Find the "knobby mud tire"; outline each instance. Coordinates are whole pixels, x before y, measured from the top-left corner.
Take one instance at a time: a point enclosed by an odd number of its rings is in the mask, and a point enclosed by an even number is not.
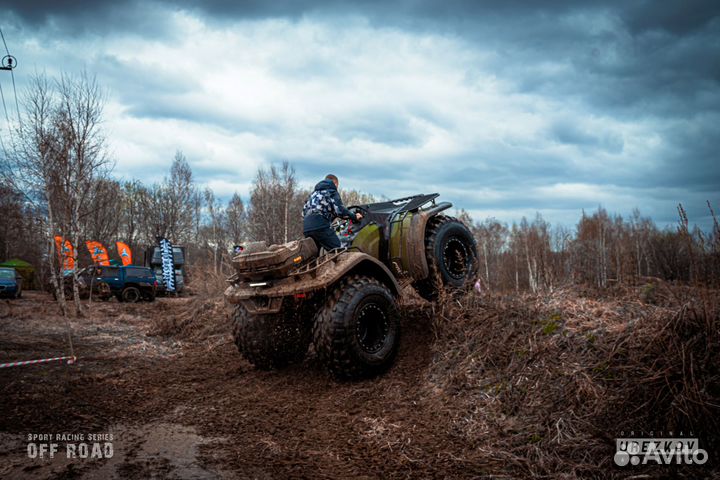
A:
[[[388,287],[375,278],[359,275],[352,275],[342,280],[333,290],[316,314],[313,326],[313,343],[318,356],[332,374],[341,379],[354,379],[368,377],[382,373],[391,366],[397,354],[400,338],[400,324],[395,299]]]
[[[293,311],[274,314],[251,314],[241,305],[237,305],[231,315],[232,319],[234,341],[241,354],[256,367],[263,370],[282,368],[289,364],[302,362],[307,352],[310,341],[310,328]]]

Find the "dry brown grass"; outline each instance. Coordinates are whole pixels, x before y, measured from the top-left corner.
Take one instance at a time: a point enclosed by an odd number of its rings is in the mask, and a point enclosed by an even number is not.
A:
[[[459,454],[469,462],[494,465],[499,471],[512,471],[521,477],[543,476],[575,478],[620,476],[629,474],[613,464],[614,439],[630,432],[682,432],[695,434],[712,457],[718,446],[720,419],[720,353],[718,293],[698,289],[674,291],[665,284],[656,292],[654,305],[640,301],[645,285],[615,293],[612,299],[589,298],[569,289],[539,296],[498,296],[449,298],[434,307],[435,328],[434,361],[427,373],[427,393],[447,419],[449,428],[469,446]],[[687,475],[699,475],[697,465]],[[652,474],[661,473],[660,467],[653,466]]]
[[[159,336],[172,336],[180,340],[204,342],[213,347],[227,343],[229,337],[228,312],[223,297],[227,276],[221,272],[215,272],[211,269],[197,269],[192,272],[192,282],[187,289],[186,296],[173,301],[183,304],[171,314],[155,318],[148,335]]]
[[[441,302],[430,304],[408,295],[401,305],[406,316],[433,317],[432,362],[419,366],[421,398],[450,437],[442,441],[455,446],[445,452],[454,463],[521,478],[619,478],[640,474],[696,477],[718,473],[716,453],[720,444],[720,297],[717,291],[669,285],[653,278],[633,287],[619,287],[603,292],[571,288],[541,295],[446,296]],[[180,300],[186,303],[168,316],[155,320],[154,334],[205,344],[211,349],[230,341],[227,308],[223,301],[224,278],[207,273],[202,282],[193,282],[194,296]],[[614,465],[615,438],[634,432],[671,432],[700,437],[701,447],[708,451],[711,459],[705,467],[667,468],[653,465],[624,470]],[[402,452],[411,452],[399,424],[368,416],[362,436],[380,439]]]

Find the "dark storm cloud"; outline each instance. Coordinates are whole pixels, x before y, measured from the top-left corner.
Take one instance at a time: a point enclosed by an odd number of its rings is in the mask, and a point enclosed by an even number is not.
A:
[[[701,108],[706,98],[696,92],[713,92],[720,80],[720,3],[712,1],[624,2],[595,2],[591,4],[569,1],[416,1],[385,2],[374,0],[341,4],[327,0],[241,1],[200,0],[181,2],[127,0],[114,2],[72,1],[5,1],[5,8],[29,24],[39,26],[50,23],[69,34],[79,29],[99,32],[117,30],[142,31],[144,35],[171,35],[165,27],[167,12],[182,9],[200,13],[218,21],[267,18],[298,18],[312,15],[331,21],[333,16],[362,15],[375,24],[415,31],[430,31],[456,35],[495,50],[497,60],[486,65],[515,83],[520,91],[559,95],[583,95],[592,106],[614,108],[656,109],[659,114],[678,109],[685,111]],[[539,59],[567,64],[569,71],[545,71],[539,64]],[[600,14],[617,23],[602,29],[596,24]],[[716,95],[710,95],[712,103],[720,103]],[[319,72],[314,66],[307,66],[306,71]],[[571,21],[562,21],[576,15]]]
[[[33,26],[41,25],[53,18],[83,19],[98,18],[105,18],[113,12],[123,10],[122,5],[130,2],[97,2],[90,0],[34,0],[28,1],[20,0],[3,2],[4,8],[12,12],[24,21]]]
[[[695,191],[708,193],[708,197],[717,198],[720,188],[720,159],[718,155],[720,143],[719,135],[720,113],[702,118],[695,122],[679,122],[668,126],[662,134],[667,143],[668,153],[661,161],[646,180],[661,186],[690,188]]]
[[[717,2],[699,0],[677,1],[653,2],[649,0],[637,2],[622,2],[625,6],[621,8],[623,18],[633,33],[639,33],[656,30],[662,30],[680,35],[685,34],[701,28],[713,20],[717,16],[720,9]]]
[[[570,0],[539,1],[527,0],[496,0],[492,1],[448,0],[440,2],[432,0],[408,0],[393,2],[370,0],[343,3],[330,0],[196,0],[182,1],[120,0],[112,2],[98,2],[94,0],[12,0],[3,2],[5,7],[27,22],[37,26],[53,18],[86,23],[94,20],[115,18],[112,28],[132,28],[138,22],[142,22],[148,7],[163,6],[170,10],[188,9],[203,12],[211,16],[224,19],[293,18],[314,14],[327,15],[353,14],[367,16],[378,22],[403,23],[409,27],[423,28],[433,24],[444,24],[452,28],[462,29],[469,25],[481,24],[489,19],[528,16],[551,25],[555,15],[577,12],[595,12],[608,11],[618,16],[633,35],[653,31],[664,31],[677,35],[685,35],[701,29],[717,17],[720,7],[716,1],[698,0],[654,2],[647,0],[584,3]],[[135,10],[141,6],[145,12],[140,16]],[[547,30],[548,35],[556,30]]]
[[[466,154],[443,159],[432,167],[431,178],[438,182],[451,184],[470,189],[480,186],[492,187],[509,186],[522,189],[564,181],[572,172],[572,166],[560,158],[539,152],[527,152],[523,155],[493,151],[485,152],[481,149],[470,154]]]
[[[579,146],[581,150],[590,149],[599,149],[612,154],[617,154],[622,153],[624,145],[623,139],[619,134],[607,132],[592,131],[581,126],[569,119],[556,121],[551,127],[549,132],[549,137],[561,143]]]
[[[4,23],[12,24],[16,23],[37,30],[39,34],[50,39],[59,35],[76,38],[85,34],[107,35],[118,32],[141,32],[146,38],[159,37],[172,37],[176,33],[166,27],[167,6],[157,2],[138,0],[124,0],[108,2],[88,0],[45,0],[35,1],[11,0],[2,2],[0,10]]]
[[[252,18],[280,17],[295,18],[310,14],[356,14],[368,16],[379,22],[385,19],[393,24],[403,19],[408,25],[425,20],[433,23],[456,22],[459,27],[469,23],[477,23],[489,17],[515,15],[552,15],[571,12],[612,10],[620,16],[633,34],[661,30],[676,34],[685,34],[701,28],[715,17],[720,9],[715,1],[701,0],[653,2],[649,0],[618,2],[579,2],[571,0],[552,0],[546,1],[524,0],[495,0],[491,1],[457,0],[404,0],[392,2],[381,0],[368,0],[343,3],[331,0],[278,0],[269,2],[264,0],[194,0],[182,2],[161,2],[169,5],[196,9],[217,17]],[[68,3],[91,5],[95,2],[68,2]],[[45,2],[50,6],[54,2]]]
[[[14,11],[27,22],[36,25],[44,23],[50,18],[89,19],[94,17],[103,18],[110,14],[142,5],[163,5],[172,9],[191,9],[221,18],[246,18],[253,19],[273,17],[297,18],[303,15],[319,13],[336,15],[349,13],[389,18],[400,16],[407,18],[448,19],[465,19],[469,16],[483,15],[497,13],[505,14],[520,11],[535,11],[550,12],[562,10],[575,6],[576,2],[570,0],[545,2],[523,1],[505,1],[501,0],[480,2],[451,0],[442,2],[430,1],[410,1],[388,2],[381,0],[368,0],[342,3],[331,0],[278,0],[274,1],[258,0],[202,0],[172,1],[158,0],[154,1],[122,0],[111,2],[98,2],[94,0],[56,0],[34,1],[12,0],[4,2],[9,9]]]
[[[374,29],[456,39],[457,44],[482,53],[460,66],[466,87],[482,92],[488,73],[498,78],[499,94],[521,106],[508,111],[518,114],[522,109],[544,116],[536,138],[524,139],[521,146],[504,139],[489,139],[441,159],[410,161],[406,171],[374,158],[371,165],[348,148],[340,155],[301,152],[289,159],[286,151],[266,153],[266,160],[292,160],[302,177],[315,178],[337,169],[359,185],[371,169],[378,180],[375,190],[418,189],[418,178],[431,179],[433,184],[471,190],[474,185],[491,186],[499,197],[469,201],[467,208],[556,209],[596,206],[592,200],[529,194],[529,189],[564,183],[583,183],[637,191],[638,199],[662,200],[663,192],[684,190],[694,200],[705,194],[715,201],[720,190],[720,169],[717,158],[720,139],[720,1],[662,1],[597,2],[512,0],[475,1],[369,0],[342,4],[328,0],[235,1],[195,0],[185,2],[121,0],[115,2],[79,1],[9,1],[0,6],[6,21],[34,30],[45,41],[72,39],[87,34],[106,37],[128,33],[167,44],[187,34],[168,19],[181,9],[211,26],[248,23],[266,19],[287,19],[293,24],[309,21],[342,27],[358,18]],[[203,104],[197,80],[148,64],[134,67],[127,58],[103,54],[86,60],[104,77],[130,115],[140,119],[171,120],[208,125],[235,132],[250,132],[280,141],[284,126],[281,120],[253,117],[251,113],[218,111],[217,106]],[[323,132],[345,147],[359,141],[397,149],[422,147],[425,133],[413,120],[420,120],[448,132],[462,131],[464,116],[449,112],[433,98],[420,96],[413,104],[368,106],[322,126]],[[279,62],[266,67],[276,78],[304,81],[324,79],[324,84],[341,91],[340,80],[354,72],[345,72],[343,58],[312,54],[303,62]],[[206,179],[231,172],[207,168],[197,178]],[[700,216],[702,207],[685,205]],[[672,219],[674,212],[665,212],[659,218]],[[532,129],[518,130],[532,136]]]
[[[663,31],[676,35],[685,35],[704,28],[720,11],[720,6],[712,0],[673,0],[661,2],[642,0],[619,2],[579,2],[571,0],[536,1],[532,0],[501,0],[485,1],[463,0],[408,0],[392,2],[381,0],[368,0],[342,3],[330,0],[283,0],[270,2],[263,0],[240,1],[226,0],[196,0],[184,2],[162,2],[166,4],[196,9],[220,18],[259,18],[274,17],[293,18],[315,14],[328,15],[353,14],[367,16],[379,23],[402,24],[407,27],[423,28],[435,24],[460,30],[498,18],[504,23],[511,17],[522,16],[530,17],[541,23],[552,25],[557,15],[579,12],[611,12],[619,17],[633,35],[656,31]],[[546,31],[552,37],[553,28]],[[543,43],[549,38],[544,35]]]

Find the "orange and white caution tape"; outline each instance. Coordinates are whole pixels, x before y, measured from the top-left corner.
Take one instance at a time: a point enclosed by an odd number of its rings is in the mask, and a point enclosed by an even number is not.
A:
[[[65,356],[61,357],[57,357],[33,360],[4,363],[0,364],[0,368],[5,368],[19,366],[34,364],[46,363],[50,362],[57,361],[67,360],[67,364],[74,364],[77,359],[75,356]]]

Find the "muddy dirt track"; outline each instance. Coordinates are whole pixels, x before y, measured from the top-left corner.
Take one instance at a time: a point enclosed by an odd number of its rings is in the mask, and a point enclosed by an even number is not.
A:
[[[423,374],[431,359],[430,313],[404,319],[402,345],[395,367],[380,379],[340,384],[328,376],[310,353],[304,364],[275,372],[257,371],[240,357],[228,334],[220,333],[196,341],[183,341],[171,336],[147,335],[161,318],[171,316],[189,300],[164,298],[148,304],[95,303],[87,317],[70,321],[78,364],[49,364],[0,369],[0,478],[410,478],[477,477],[487,473],[479,463],[469,463],[453,453],[469,446],[461,444],[422,393]],[[49,295],[27,291],[24,299],[0,304],[0,362],[67,355],[66,327]],[[109,459],[66,459],[63,441],[54,459],[28,458],[28,434],[113,434],[113,456]]]

